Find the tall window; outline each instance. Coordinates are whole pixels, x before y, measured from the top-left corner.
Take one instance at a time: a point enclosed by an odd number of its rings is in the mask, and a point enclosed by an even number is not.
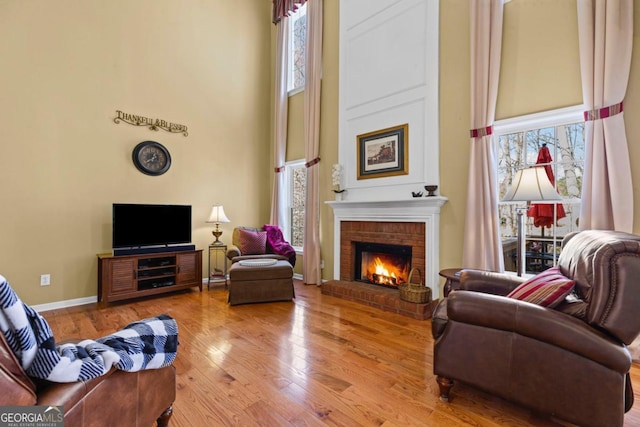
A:
[[[498,172],[499,194],[501,200],[509,187],[516,170],[538,164],[550,165],[555,188],[563,199],[563,203],[538,209],[527,209],[525,232],[526,246],[526,258],[525,273],[536,273],[555,265],[560,249],[561,240],[567,233],[578,230],[585,147],[584,136],[583,108],[580,106],[495,122],[494,131],[499,142],[499,161]],[[517,207],[525,207],[527,203],[499,203],[499,216],[504,253],[505,269],[509,271],[516,271]],[[548,207],[551,219],[542,214]],[[542,151],[544,146],[549,152]]]
[[[296,250],[298,252],[302,252],[303,247],[305,209],[306,177],[305,160],[298,160],[285,163],[286,197],[286,201],[289,214],[286,219],[287,223],[282,225],[284,236]]]
[[[292,14],[287,19],[289,27],[289,51],[288,92],[299,92],[304,88],[305,80],[305,63],[306,41],[307,27],[306,10],[306,3],[301,6]]]

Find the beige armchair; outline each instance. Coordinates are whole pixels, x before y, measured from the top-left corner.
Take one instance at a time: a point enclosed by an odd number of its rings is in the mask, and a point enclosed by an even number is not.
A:
[[[296,258],[295,250],[283,239],[281,231],[277,227],[271,226],[266,226],[261,228],[242,226],[234,228],[232,235],[232,244],[228,245],[227,252],[227,258],[234,263],[241,260],[266,258],[287,261],[294,267]],[[270,241],[274,243],[270,245]]]
[[[627,346],[640,334],[640,317],[637,313],[640,306],[640,236],[611,231],[584,231],[566,237],[558,263],[560,273],[575,282],[574,292],[553,309],[505,296],[525,280],[514,276],[471,270],[463,271],[460,278],[460,289],[452,291],[435,309],[432,324],[434,340],[434,370],[440,389],[442,400],[448,401],[453,382],[457,380],[530,408],[582,426],[622,426],[625,412],[633,405],[633,394],[629,372],[632,361]]]

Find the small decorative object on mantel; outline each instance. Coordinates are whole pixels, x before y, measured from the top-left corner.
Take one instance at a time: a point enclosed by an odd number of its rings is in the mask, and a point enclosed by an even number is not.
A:
[[[416,303],[426,303],[431,301],[431,289],[423,285],[421,273],[419,269],[413,268],[410,271],[407,283],[400,284],[398,287],[400,294],[400,299],[406,301]],[[416,271],[420,280],[416,283],[412,283],[412,276]]]
[[[335,188],[331,190],[335,193],[336,200],[342,200],[342,195],[346,190],[341,188],[342,173],[343,169],[340,164],[334,164],[332,167],[332,184]]]
[[[424,192],[418,191],[420,192],[413,192],[412,190],[412,197],[417,198],[422,197],[423,193]]]
[[[147,126],[151,130],[157,131],[159,128],[171,133],[182,133],[184,137],[188,136],[187,126],[180,124],[168,122],[162,119],[154,119],[146,117],[123,112],[124,111],[116,110],[117,117],[112,120],[117,124],[118,124],[122,121],[135,126]]]
[[[425,190],[427,190],[428,192],[429,193],[425,196],[428,197],[435,196],[435,191],[437,190],[438,186],[436,185],[428,185],[424,186]]]

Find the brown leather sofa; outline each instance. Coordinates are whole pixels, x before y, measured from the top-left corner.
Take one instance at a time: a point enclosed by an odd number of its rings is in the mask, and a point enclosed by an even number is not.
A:
[[[105,375],[86,382],[62,383],[53,383],[45,381],[34,382],[26,374],[12,352],[3,334],[0,333],[0,406],[14,405],[21,406],[41,405],[46,406],[64,406],[64,427],[89,426],[150,426],[157,420],[157,427],[166,427],[172,414],[172,405],[175,399],[176,390],[175,371],[173,366],[158,369],[135,372],[126,372],[114,369]]]
[[[440,387],[441,399],[447,402],[454,379],[538,411],[583,426],[622,426],[625,412],[633,405],[633,394],[629,372],[632,361],[627,346],[640,334],[640,236],[611,231],[584,231],[565,237],[558,263],[562,274],[575,280],[575,298],[569,298],[553,309],[505,297],[513,289],[525,280],[516,276],[472,270],[463,271],[460,278],[460,289],[452,291],[435,309],[432,324],[434,340],[434,372]]]

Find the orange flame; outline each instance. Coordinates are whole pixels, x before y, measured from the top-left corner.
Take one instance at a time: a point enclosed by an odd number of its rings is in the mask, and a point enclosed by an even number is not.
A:
[[[406,265],[398,267],[391,262],[386,262],[377,255],[367,266],[367,270],[366,274],[367,278],[370,282],[383,285],[396,286],[407,281],[408,269],[408,262]]]

